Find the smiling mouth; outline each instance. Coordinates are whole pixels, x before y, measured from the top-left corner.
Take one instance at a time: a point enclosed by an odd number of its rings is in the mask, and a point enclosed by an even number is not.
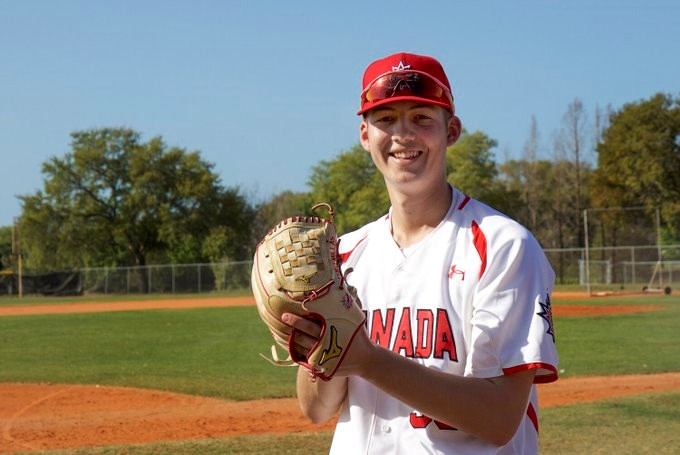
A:
[[[395,157],[393,158],[408,160],[414,159],[421,155],[423,153],[420,151],[404,151],[402,152],[394,152],[389,155],[393,157]]]

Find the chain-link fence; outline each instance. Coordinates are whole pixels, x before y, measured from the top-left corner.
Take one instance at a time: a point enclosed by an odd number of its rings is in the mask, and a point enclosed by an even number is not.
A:
[[[547,249],[546,254],[556,273],[556,284],[573,285],[602,287],[603,289],[640,290],[645,287],[678,287],[680,283],[680,245],[661,246],[652,246],[598,247],[589,248],[587,262],[585,248],[559,249]]]
[[[154,265],[139,267],[96,268],[82,269],[83,277],[83,291],[89,293],[111,294],[164,293],[197,293],[225,291],[250,287],[250,274],[252,267],[252,261],[241,261],[239,262],[192,264]]]
[[[155,265],[132,267],[117,267],[85,268],[75,271],[55,273],[26,273],[23,277],[23,283],[50,281],[50,286],[24,286],[24,294],[65,295],[88,294],[125,294],[202,293],[249,289],[252,261],[220,263]],[[0,295],[16,295],[18,291],[18,277],[13,274],[0,276]],[[69,278],[70,286],[66,287],[55,281],[55,277],[62,275]],[[44,280],[47,276],[51,280]]]

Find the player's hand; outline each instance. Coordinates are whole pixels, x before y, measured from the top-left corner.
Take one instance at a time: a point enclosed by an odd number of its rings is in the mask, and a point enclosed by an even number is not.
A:
[[[370,341],[365,330],[359,330],[351,343],[343,361],[336,373],[337,376],[347,376],[356,375],[361,376],[363,371],[370,365],[372,352],[380,348]],[[295,328],[296,332],[294,343],[308,352],[315,346],[321,334],[321,326],[316,322],[292,313],[283,313],[282,318],[283,322]]]
[[[321,326],[316,322],[292,313],[283,313],[282,318],[284,323],[296,329],[295,337],[293,341],[296,345],[302,348],[303,352],[308,353],[314,346],[316,344],[321,333]]]

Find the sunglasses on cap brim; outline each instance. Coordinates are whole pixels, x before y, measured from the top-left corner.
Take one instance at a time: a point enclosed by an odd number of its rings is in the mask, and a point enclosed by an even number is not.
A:
[[[361,101],[362,105],[367,102],[372,103],[395,97],[408,96],[414,96],[446,104],[453,106],[452,96],[448,88],[434,78],[419,72],[399,72],[397,73],[387,73],[376,78],[361,94]]]

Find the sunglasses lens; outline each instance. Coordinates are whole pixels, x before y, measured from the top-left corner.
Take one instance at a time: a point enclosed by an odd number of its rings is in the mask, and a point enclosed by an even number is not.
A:
[[[435,101],[449,102],[444,89],[444,88],[434,80],[426,76],[419,73],[400,73],[396,74],[387,74],[377,79],[366,91],[363,96],[365,102],[374,102],[394,97],[405,96],[415,96]]]

